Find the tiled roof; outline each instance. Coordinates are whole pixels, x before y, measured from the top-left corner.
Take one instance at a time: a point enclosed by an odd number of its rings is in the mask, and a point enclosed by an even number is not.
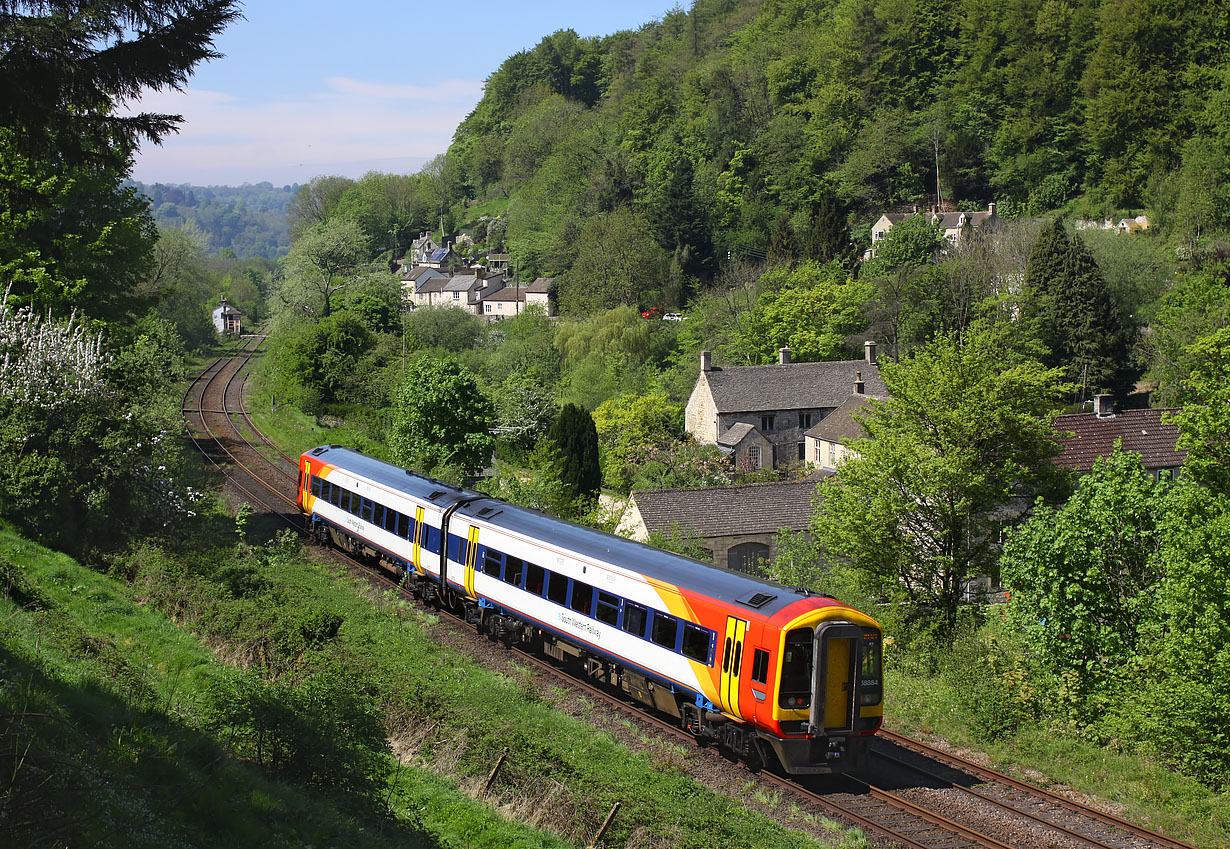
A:
[[[853,418],[854,414],[869,410],[872,401],[881,400],[867,395],[853,393],[839,407],[806,432],[806,436],[829,442],[838,443],[855,440],[864,436],[865,432],[862,424]]]
[[[484,301],[496,301],[519,302],[524,300],[525,289],[518,290],[516,287],[506,287],[483,298]]]
[[[1186,452],[1175,449],[1179,431],[1175,425],[1162,423],[1162,414],[1173,410],[1156,409],[1122,410],[1111,416],[1099,417],[1091,413],[1058,416],[1054,424],[1062,449],[1056,460],[1059,465],[1082,471],[1091,470],[1097,457],[1111,455],[1116,438],[1121,439],[1123,448],[1140,454],[1144,466],[1151,469],[1180,467],[1186,458]]]
[[[450,278],[444,283],[443,290],[449,292],[455,291],[464,292],[468,292],[478,287],[481,283],[480,279],[475,275],[469,274],[460,274]]]
[[[717,444],[726,447],[732,447],[736,446],[754,429],[752,425],[744,422],[737,422],[717,437]]]
[[[540,294],[544,294],[548,293],[550,284],[553,282],[554,278],[544,278],[540,277],[535,279],[526,290],[529,293]]]
[[[718,413],[737,413],[782,410],[801,410],[839,407],[853,391],[856,374],[861,373],[867,394],[887,396],[888,391],[881,381],[877,366],[861,360],[718,368],[705,372]]]
[[[647,531],[666,531],[677,525],[685,531],[704,537],[715,537],[774,532],[780,528],[807,529],[812,513],[812,499],[816,492],[816,482],[796,483],[761,483],[717,487],[639,491],[632,493]]]
[[[420,287],[416,289],[416,294],[429,294],[441,292],[445,283],[448,282],[449,278],[443,277],[430,277]]]

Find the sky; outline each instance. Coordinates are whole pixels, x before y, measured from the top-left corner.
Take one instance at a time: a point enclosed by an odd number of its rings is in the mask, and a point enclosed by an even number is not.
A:
[[[532,47],[554,31],[571,28],[583,37],[607,35],[657,20],[678,4],[673,0],[498,2],[494,0],[470,0],[462,6],[381,0],[247,0],[242,19],[231,24],[214,43],[223,58],[199,65],[184,92],[148,92],[129,109],[183,115],[184,122],[158,146],[147,142],[137,155],[133,175],[137,181],[205,185],[237,185],[267,181],[279,185],[304,182],[325,174],[357,178],[370,171],[411,174],[448,147],[455,129],[481,99],[483,82],[509,56]]]

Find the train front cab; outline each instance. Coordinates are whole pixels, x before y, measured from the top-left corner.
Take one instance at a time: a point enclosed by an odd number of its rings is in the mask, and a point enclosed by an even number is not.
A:
[[[824,620],[794,623],[782,633],[778,684],[773,714],[782,734],[765,737],[788,773],[801,774],[843,771],[856,768],[871,736],[879,729],[882,721],[883,686],[880,631],[871,620],[856,614],[861,621]]]

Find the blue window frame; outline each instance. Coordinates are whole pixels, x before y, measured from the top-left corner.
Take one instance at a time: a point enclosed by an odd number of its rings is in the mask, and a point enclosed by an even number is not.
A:
[[[626,632],[645,639],[648,620],[648,611],[646,607],[635,602],[625,601],[623,607],[623,613],[619,627]]]

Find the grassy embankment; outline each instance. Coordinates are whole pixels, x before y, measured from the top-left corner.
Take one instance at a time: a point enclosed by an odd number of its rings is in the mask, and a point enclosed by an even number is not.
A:
[[[522,678],[496,675],[432,641],[423,631],[430,618],[393,597],[374,597],[326,566],[301,556],[293,543],[180,555],[146,547],[116,560],[109,578],[0,528],[0,650],[5,774],[14,778],[4,791],[0,828],[11,845],[218,846],[585,846],[615,801],[623,805],[604,843],[611,846],[808,846],[820,843],[769,820],[800,816],[765,798],[744,805],[708,792],[683,774],[674,745],[650,739],[639,754],[557,710]],[[481,788],[504,747],[510,755],[487,795]],[[833,831],[835,842],[861,846],[860,836]]]

